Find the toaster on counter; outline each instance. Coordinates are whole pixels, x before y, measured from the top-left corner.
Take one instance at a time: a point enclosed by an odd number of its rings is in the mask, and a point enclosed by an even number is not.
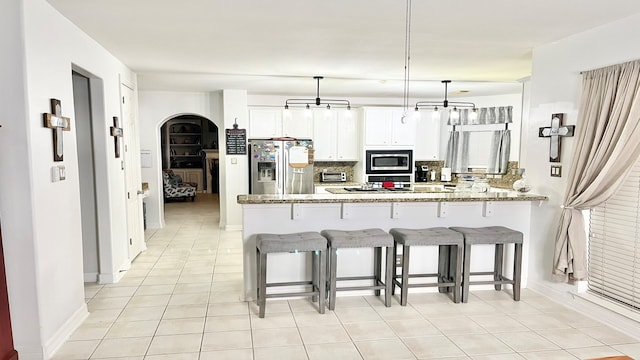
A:
[[[320,181],[323,182],[346,182],[346,173],[344,172],[322,172],[320,175]]]

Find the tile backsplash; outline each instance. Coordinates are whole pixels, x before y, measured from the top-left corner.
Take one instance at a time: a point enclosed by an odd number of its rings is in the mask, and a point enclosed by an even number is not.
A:
[[[320,182],[320,175],[323,171],[332,172],[346,172],[346,182],[354,182],[354,166],[358,163],[354,161],[352,162],[329,162],[315,161],[314,164],[314,182]]]
[[[490,186],[501,188],[507,188],[511,189],[515,181],[520,179],[522,177],[515,172],[518,168],[518,161],[509,161],[507,172],[501,175],[487,175]],[[444,161],[416,161],[416,167],[425,165],[429,167],[430,170],[435,170],[437,174],[437,178],[436,182],[440,182],[440,176],[442,167],[444,167]],[[451,183],[457,183],[457,179],[463,175],[453,175]]]

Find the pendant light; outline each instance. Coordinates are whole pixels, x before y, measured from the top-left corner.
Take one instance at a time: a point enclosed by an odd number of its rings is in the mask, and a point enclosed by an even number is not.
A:
[[[418,113],[420,109],[428,108],[433,109],[432,116],[434,120],[440,120],[440,108],[446,109],[450,106],[454,106],[449,112],[450,119],[455,123],[460,117],[460,108],[471,108],[471,111],[469,115],[470,120],[475,121],[478,115],[476,105],[471,102],[466,102],[448,101],[448,86],[451,82],[451,80],[442,80],[441,83],[443,83],[445,88],[444,93],[444,101],[418,101],[415,105],[415,112]]]
[[[315,99],[288,99],[285,101],[284,112],[285,117],[291,116],[290,115],[289,107],[305,107],[305,116],[311,116],[311,106],[314,105],[317,107],[325,107],[327,112],[330,112],[334,108],[346,108],[348,117],[351,113],[351,106],[349,100],[325,99],[321,99],[319,92],[320,81],[325,77],[322,76],[314,76],[313,78],[316,82],[316,95]]]
[[[410,115],[409,112],[409,94],[410,64],[410,56],[411,44],[410,40],[411,22],[411,0],[407,0],[406,3],[405,26],[405,54],[404,71],[403,94],[403,113],[401,118],[401,122],[405,123]]]

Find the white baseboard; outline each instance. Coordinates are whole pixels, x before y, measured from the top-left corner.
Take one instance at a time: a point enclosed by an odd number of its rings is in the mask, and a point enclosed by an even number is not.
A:
[[[97,282],[98,278],[98,273],[96,272],[93,272],[89,273],[84,273],[84,282],[86,283],[88,282],[93,283]]]
[[[98,284],[111,284],[119,282],[124,276],[126,272],[128,271],[124,270],[116,273],[100,274],[98,274]]]
[[[82,304],[74,313],[58,330],[49,340],[45,342],[44,351],[44,359],[50,359],[56,351],[58,351],[63,344],[67,341],[72,334],[86,319],[89,315],[86,303],[83,302]],[[24,359],[23,354],[19,352],[20,359]]]
[[[626,310],[619,306],[593,295],[580,293],[566,288],[562,289],[540,281],[530,281],[528,288],[538,293],[564,305],[586,316],[618,330],[632,337],[637,338],[640,333],[640,321],[635,320],[630,310]]]
[[[41,360],[45,359],[42,347],[26,347],[15,344],[15,348],[19,356],[19,360]]]
[[[231,225],[227,224],[222,227],[225,231],[241,231],[243,230],[242,225]]]

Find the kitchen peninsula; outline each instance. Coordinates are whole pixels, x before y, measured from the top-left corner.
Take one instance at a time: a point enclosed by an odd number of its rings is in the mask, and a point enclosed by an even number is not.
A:
[[[289,233],[330,229],[351,230],[370,228],[380,228],[386,231],[394,227],[409,228],[445,227],[456,226],[475,227],[501,225],[520,231],[524,234],[522,286],[526,287],[527,282],[528,252],[531,223],[531,208],[548,199],[545,195],[521,194],[506,189],[493,189],[485,193],[461,192],[375,192],[281,195],[239,195],[237,199],[243,210],[243,264],[245,301],[255,300],[256,282],[255,255],[255,235],[259,233]],[[304,253],[294,256],[290,254],[270,254],[267,273],[269,282],[276,282],[301,280],[310,275],[310,262],[304,260]],[[338,273],[338,277],[368,274],[373,268],[372,249],[342,249],[338,255],[349,260],[342,260]],[[437,272],[437,247],[412,248],[412,258],[420,258],[424,261],[412,261],[412,271],[421,272]],[[493,247],[486,245],[475,246],[471,270],[476,272],[493,267]],[[512,249],[504,261],[511,263]],[[421,288],[414,291],[431,291]],[[506,275],[511,276],[507,267]]]

